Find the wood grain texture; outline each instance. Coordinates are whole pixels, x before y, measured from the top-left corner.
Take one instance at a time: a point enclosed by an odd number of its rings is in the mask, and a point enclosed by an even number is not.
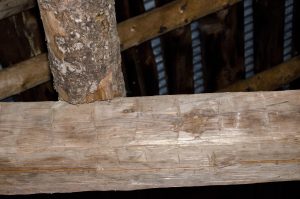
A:
[[[88,191],[97,190],[131,190],[162,187],[176,187],[237,184],[300,180],[300,91],[286,91],[282,92],[234,93],[148,97],[138,98],[121,98],[110,101],[75,106],[62,102],[26,103],[0,103],[0,194],[21,194]]]
[[[283,85],[287,84],[299,78],[300,78],[300,56],[298,56],[288,61],[270,69],[257,74],[254,76],[248,79],[244,80],[242,80],[236,83],[218,91],[219,92],[232,92],[255,91],[264,91],[275,90],[279,88]]]
[[[194,20],[212,13],[239,2],[239,0],[209,0],[211,1],[203,0],[177,0],[166,5],[156,9],[151,12],[146,13],[137,17],[130,19],[119,24],[118,29],[119,34],[122,35],[121,44],[122,48],[126,49],[158,36],[175,29],[188,24]]]
[[[5,18],[16,14],[34,7],[36,4],[36,0],[0,0],[0,20]]]
[[[19,93],[26,90],[34,87],[50,80],[50,71],[48,65],[47,58],[46,54],[42,54],[35,57],[5,69],[0,72],[0,100],[5,98]]]

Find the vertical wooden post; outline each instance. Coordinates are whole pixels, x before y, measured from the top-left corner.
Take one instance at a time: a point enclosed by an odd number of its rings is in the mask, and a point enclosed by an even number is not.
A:
[[[122,52],[122,60],[124,76],[126,86],[127,96],[147,96],[158,95],[159,93],[158,79],[156,67],[155,59],[151,45],[151,43],[148,39],[148,41],[142,43],[137,46],[132,47]],[[117,19],[120,23],[131,18],[141,15],[145,12],[144,4],[144,0],[136,0],[134,1],[116,1],[116,9]]]
[[[94,1],[80,0],[65,1],[55,0],[39,0],[39,5],[48,43],[50,65],[54,78],[54,85],[59,94],[60,99],[73,104],[86,103],[92,102],[98,100],[104,100],[125,95],[125,90],[123,77],[121,69],[120,44],[117,32],[115,15],[114,0],[92,0]]]
[[[168,77],[169,94],[190,94],[194,93],[193,70],[193,54],[191,32],[189,25],[177,29],[170,32],[162,36],[162,45],[163,45],[166,70]]]
[[[284,1],[261,0],[259,1],[254,1],[253,5],[254,21],[254,44],[255,48],[254,52],[255,68],[255,72],[258,73],[271,68],[283,62],[283,46],[284,14]]]
[[[190,25],[186,25],[169,32],[161,36],[161,39],[163,48],[165,64],[167,76],[169,94],[190,94],[194,93],[193,67],[193,54],[191,32]],[[172,0],[156,0],[157,6],[161,6],[168,3],[172,2]]]
[[[243,64],[244,60],[243,55],[244,40],[243,38],[244,34],[243,29],[243,4],[239,3],[228,8],[206,17],[200,19],[200,28],[202,40],[203,65],[205,92],[214,92],[217,90],[225,88],[244,77],[244,69]]]

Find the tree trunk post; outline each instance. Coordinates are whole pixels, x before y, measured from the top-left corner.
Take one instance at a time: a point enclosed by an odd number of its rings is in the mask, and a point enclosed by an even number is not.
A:
[[[114,0],[75,0],[71,1],[49,0],[39,0],[39,6],[48,44],[50,66],[54,79],[54,85],[59,94],[59,98],[72,104],[90,103],[99,100],[105,100],[125,95],[125,89],[121,66],[120,47],[115,16]]]

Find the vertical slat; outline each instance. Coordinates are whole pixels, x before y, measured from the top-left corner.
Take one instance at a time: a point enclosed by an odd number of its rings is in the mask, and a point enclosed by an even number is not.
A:
[[[122,69],[126,88],[127,96],[140,96],[140,90],[137,78],[137,75],[135,65],[130,55],[129,54],[129,50],[121,52],[122,62]],[[131,17],[130,7],[129,2],[128,0],[123,0],[125,1],[117,1],[115,2],[116,14],[116,18],[118,23],[119,23]]]
[[[168,85],[167,80],[165,63],[164,58],[164,53],[162,49],[161,38],[162,37],[157,37],[155,38],[154,38],[150,41],[152,49],[154,56],[156,67],[158,83],[158,91],[159,95],[165,95],[169,93]],[[152,0],[143,0],[145,9],[147,11],[149,11],[161,6],[160,1]]]
[[[244,37],[243,28],[243,3],[239,3],[231,7],[223,10],[215,14],[210,15],[200,20],[200,24],[201,36],[203,44],[202,47],[203,57],[204,83],[206,92],[212,92],[224,88],[237,81],[243,78],[244,74],[244,69],[243,65],[244,59],[243,50],[244,42],[243,35]]]
[[[168,78],[169,94],[189,94],[194,93],[193,71],[192,42],[190,25],[177,29],[166,34],[162,36],[162,40],[166,69]]]
[[[158,85],[159,95],[164,95],[168,94],[168,86],[167,81],[168,77],[167,77],[164,59],[164,56],[161,43],[161,39],[162,38],[158,37],[151,40],[151,45],[154,55],[157,73],[158,81]]]
[[[181,27],[166,34],[161,37],[164,55],[164,59],[168,80],[168,86],[170,94],[187,94],[194,93],[193,69],[192,50],[192,42],[190,25],[186,25],[188,26]],[[174,0],[157,0],[157,5],[160,6],[173,1]]]
[[[254,74],[254,40],[253,35],[254,37],[253,30],[253,0],[244,0],[243,4],[244,6],[244,60],[245,74],[245,78],[249,78],[253,76]]]
[[[295,13],[294,22],[294,35],[295,51],[294,49],[295,54],[300,54],[300,1],[298,0],[297,0],[293,3],[295,3],[294,10],[295,8],[294,15]]]
[[[159,93],[158,88],[156,65],[150,41],[148,41],[143,43],[136,47],[133,47],[123,52],[122,53],[122,57],[123,69],[126,86],[127,92],[127,96],[141,96],[156,95]],[[131,1],[126,0],[124,1],[116,1],[117,15],[118,22],[120,22],[131,17],[136,16],[145,12],[143,0]]]
[[[283,62],[282,54],[283,56],[283,36],[284,24],[283,26],[284,18],[284,0],[262,0],[258,1],[253,1],[254,13],[254,44],[255,48],[254,52],[255,64],[255,72],[257,73],[263,71]]]
[[[294,11],[293,36],[293,51],[294,55],[299,55],[300,53],[300,1],[298,0],[294,0]],[[297,80],[291,83],[291,89],[300,89],[300,79]]]
[[[191,31],[192,44],[193,54],[193,71],[194,89],[194,93],[200,93],[204,92],[203,67],[202,59],[201,40],[199,26],[199,21],[195,21],[190,24]]]
[[[293,56],[293,27],[294,9],[294,0],[285,0],[284,5],[284,32],[283,51],[283,60],[286,61],[292,58]]]

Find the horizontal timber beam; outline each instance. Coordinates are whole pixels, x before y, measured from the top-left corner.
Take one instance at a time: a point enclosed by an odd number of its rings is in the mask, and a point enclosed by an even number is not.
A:
[[[268,182],[300,180],[300,91],[284,91],[280,92],[225,93],[194,95],[164,96],[133,98],[122,98],[76,106],[61,102],[19,103],[0,103],[0,195],[21,194],[116,190],[132,190],[152,188],[240,184]]]
[[[0,0],[0,20],[5,18],[19,13],[34,7],[35,5],[36,7],[36,0]]]
[[[300,78],[300,56],[294,58],[287,62],[281,64],[268,70],[262,72],[250,78],[236,83],[226,88],[219,91],[220,92],[231,92],[254,91],[266,91],[275,90],[279,88],[279,87],[289,83],[299,78]]]

